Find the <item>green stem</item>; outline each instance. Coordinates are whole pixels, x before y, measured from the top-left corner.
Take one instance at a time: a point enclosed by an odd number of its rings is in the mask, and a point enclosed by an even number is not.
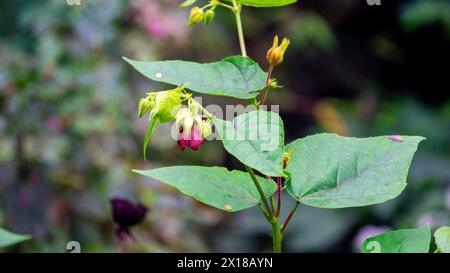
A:
[[[273,252],[276,253],[281,253],[282,251],[282,239],[283,235],[282,234],[281,227],[278,221],[278,218],[274,218],[272,222],[271,223],[272,228],[273,244]]]
[[[275,202],[275,198],[273,194],[270,198],[270,203],[272,211],[276,212],[274,211],[276,211]]]
[[[218,5],[222,6],[231,10],[234,12],[236,9],[232,6],[228,5],[224,3],[219,2]]]
[[[202,113],[206,115],[208,119],[213,119],[214,117],[214,115],[213,115],[206,110],[201,104],[194,99],[192,98],[192,94],[189,94],[190,98],[189,96],[189,102],[192,103],[196,103],[197,105],[200,109]]]
[[[215,6],[211,3],[210,3],[206,5],[201,8],[201,10],[207,9],[207,8]]]
[[[246,171],[248,172],[252,179],[259,193],[266,210],[268,212],[270,216],[273,216],[273,212],[270,207],[264,192],[262,189],[260,184],[256,176],[251,168],[244,164]]]
[[[282,225],[279,224],[279,219],[275,215],[275,204],[272,204],[272,208],[268,203],[267,198],[255,174],[251,168],[244,164],[245,168],[251,177],[258,191],[265,208],[265,211],[262,207],[261,204],[257,204],[265,217],[272,226],[273,242],[273,253],[281,253],[282,249]],[[242,56],[247,57],[247,53],[246,48],[242,24],[241,15],[242,4],[238,4],[236,0],[232,0],[235,16],[238,33],[239,42]],[[270,67],[267,80],[266,87],[266,91],[262,100],[265,101],[266,94],[269,87],[268,85],[272,73],[273,67]],[[278,214],[281,207],[281,203],[278,206]],[[272,195],[271,202],[275,203]]]
[[[241,12],[242,4],[238,4],[235,0],[233,0],[233,5],[235,10],[234,10],[236,21],[240,46],[242,56],[247,57],[247,55],[244,37],[243,28],[241,18]]]
[[[262,98],[259,104],[260,105],[264,105],[270,86],[269,86],[271,78],[273,71],[273,65],[270,65],[267,76],[265,89],[263,90],[262,94]]]
[[[262,206],[261,207],[261,202],[260,204],[259,202],[258,207],[263,214],[265,216],[266,220],[270,222],[271,220],[271,219],[267,211],[266,212]]]

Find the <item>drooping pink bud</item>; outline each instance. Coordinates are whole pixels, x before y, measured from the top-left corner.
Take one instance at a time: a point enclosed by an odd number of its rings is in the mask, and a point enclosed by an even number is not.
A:
[[[190,134],[187,134],[183,133],[183,128],[180,128],[179,134],[178,136],[178,140],[177,142],[178,144],[181,148],[184,151],[189,144],[190,142]]]
[[[202,146],[203,142],[203,138],[201,128],[195,125],[194,125],[191,130],[189,146],[192,150],[197,151]]]

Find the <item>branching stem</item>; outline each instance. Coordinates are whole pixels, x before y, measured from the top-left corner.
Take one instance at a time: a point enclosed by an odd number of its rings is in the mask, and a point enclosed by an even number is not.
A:
[[[267,212],[269,213],[269,216],[273,217],[274,213],[271,209],[266,196],[263,190],[262,189],[260,184],[255,174],[251,168],[244,164],[246,171],[248,172],[252,179],[259,193],[259,194]]]
[[[281,227],[281,233],[284,233],[284,231],[287,226],[292,218],[294,214],[298,208],[300,204],[300,203],[301,202],[297,201],[293,208],[291,210],[288,216],[285,221]]]

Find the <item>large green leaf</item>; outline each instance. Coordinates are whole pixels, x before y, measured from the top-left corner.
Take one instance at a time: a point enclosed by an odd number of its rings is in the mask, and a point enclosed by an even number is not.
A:
[[[286,147],[287,151],[295,150],[286,171],[292,175],[287,184],[287,191],[295,198],[303,203],[311,206],[327,208],[357,207],[380,203],[392,199],[401,193],[406,185],[406,179],[411,162],[418,145],[425,138],[414,136],[404,136],[392,137],[384,136],[358,139],[338,136],[334,134],[318,134],[294,141]]]
[[[22,235],[13,233],[8,231],[1,228],[0,229],[0,248],[11,246],[15,244],[17,244],[27,240],[31,239],[31,237],[27,235]]]
[[[294,3],[298,1],[296,0],[239,0],[237,1],[243,4],[243,5],[257,7],[277,7],[289,5]],[[232,2],[232,0],[231,0],[227,0],[225,1]]]
[[[201,202],[219,209],[232,212],[242,210],[257,205],[260,201],[260,196],[249,174],[237,170],[229,171],[225,168],[221,167],[185,166],[175,166],[171,167],[166,167],[143,171],[136,171],[137,173],[154,178],[175,187],[183,193],[196,199]],[[260,184],[267,197],[271,196],[276,190],[276,186],[273,181],[259,177]]]
[[[161,61],[151,62],[135,61],[127,58],[123,58],[145,76],[155,81],[162,82],[179,86],[180,85],[186,84],[188,89],[196,92],[214,95],[236,97],[236,98],[247,99],[256,97],[265,86],[267,74],[262,70],[258,64],[249,58],[240,56],[232,56],[217,62],[203,64],[199,63],[184,61]]]
[[[431,236],[430,228],[427,226],[421,228],[415,229],[405,229],[388,232],[379,235],[374,237],[369,238],[365,241],[361,247],[361,252],[364,253],[428,253],[429,251]]]
[[[232,122],[219,119],[213,119],[216,129],[220,135],[223,143],[226,150],[233,155],[243,163],[260,172],[265,175],[278,177],[283,176],[283,170],[284,134],[283,122],[277,113],[259,110],[246,113],[235,118]]]
[[[434,234],[435,240],[437,247],[437,252],[442,253],[450,253],[450,227],[446,226],[440,228],[436,230]]]

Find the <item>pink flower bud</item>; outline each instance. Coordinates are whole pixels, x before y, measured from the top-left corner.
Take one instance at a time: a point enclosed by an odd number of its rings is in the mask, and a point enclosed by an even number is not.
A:
[[[183,128],[180,128],[177,144],[180,146],[183,151],[184,151],[189,144],[190,142],[189,135],[191,134],[187,134],[183,133]]]
[[[194,125],[191,130],[189,147],[193,150],[196,151],[202,146],[203,142],[203,138],[201,129],[198,126]]]

